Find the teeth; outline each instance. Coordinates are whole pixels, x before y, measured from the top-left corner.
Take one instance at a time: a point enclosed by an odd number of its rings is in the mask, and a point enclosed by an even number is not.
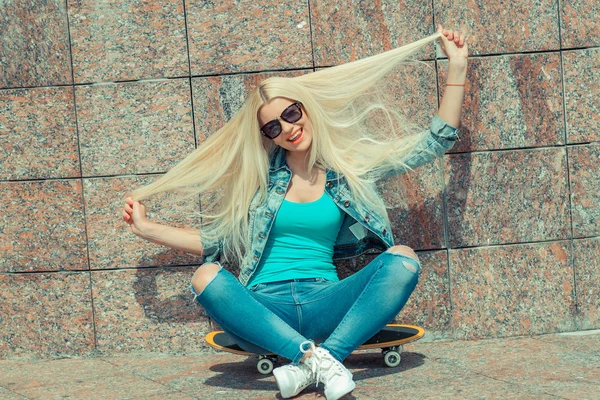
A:
[[[297,134],[296,134],[287,140],[292,142],[296,139],[297,139],[302,132],[302,130],[299,130]]]

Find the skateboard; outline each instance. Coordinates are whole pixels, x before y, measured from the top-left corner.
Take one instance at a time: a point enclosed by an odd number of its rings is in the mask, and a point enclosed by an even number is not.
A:
[[[424,329],[420,327],[410,325],[394,324],[387,324],[381,331],[354,351],[379,348],[382,350],[384,363],[389,367],[397,367],[400,363],[404,344],[418,340],[424,335]],[[256,354],[245,351],[237,345],[229,335],[223,331],[212,331],[206,335],[206,341],[208,345],[217,350],[223,351],[235,354],[250,356],[258,355],[257,368],[261,374],[266,375],[271,373],[277,361],[277,354]]]

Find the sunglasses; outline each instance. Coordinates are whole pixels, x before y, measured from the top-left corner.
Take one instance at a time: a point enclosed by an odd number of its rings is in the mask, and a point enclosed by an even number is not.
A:
[[[303,103],[299,102],[295,102],[289,106],[281,113],[280,117],[269,122],[264,125],[260,128],[261,134],[271,139],[275,139],[280,135],[282,131],[282,127],[279,118],[286,122],[293,124],[300,120],[303,115],[301,107]]]

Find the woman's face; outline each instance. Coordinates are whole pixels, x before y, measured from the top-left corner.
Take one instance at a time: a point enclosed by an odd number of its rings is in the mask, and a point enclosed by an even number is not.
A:
[[[287,98],[277,97],[262,106],[259,110],[259,126],[262,127],[267,123],[277,118],[282,128],[280,135],[272,140],[279,146],[291,152],[303,152],[309,149],[312,142],[312,130],[310,121],[302,105],[302,118],[294,123],[290,123],[283,120],[280,116],[285,109],[295,102]],[[288,140],[291,138],[296,138],[292,141]]]

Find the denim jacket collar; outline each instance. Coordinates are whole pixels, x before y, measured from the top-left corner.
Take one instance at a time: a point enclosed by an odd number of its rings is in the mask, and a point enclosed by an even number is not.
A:
[[[287,167],[286,157],[286,153],[284,148],[277,146],[270,160],[270,169],[269,167],[270,172],[274,172],[282,168]]]

